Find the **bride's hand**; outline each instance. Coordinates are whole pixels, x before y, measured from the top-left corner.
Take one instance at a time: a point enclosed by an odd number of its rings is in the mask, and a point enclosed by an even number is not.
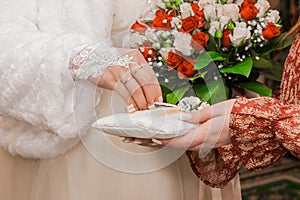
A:
[[[186,134],[182,136],[171,139],[164,140],[160,140],[156,143],[160,143],[163,145],[168,145],[175,148],[185,148],[189,150],[199,150],[204,148],[210,149],[219,147],[231,143],[230,139],[229,130],[230,114],[235,101],[234,99],[228,100],[197,111],[193,111],[190,119],[185,120],[186,122],[191,123],[198,124],[197,128],[194,129]]]
[[[111,66],[106,69],[104,73],[98,81],[98,86],[107,89],[116,91],[123,99],[128,105],[133,105],[135,109],[140,110],[148,109],[149,106],[153,104],[153,102],[162,102],[162,96],[161,89],[158,82],[156,75],[152,69],[148,64],[141,53],[137,50],[127,49],[122,49],[120,54],[128,56],[132,58],[131,63],[127,68],[123,66]]]

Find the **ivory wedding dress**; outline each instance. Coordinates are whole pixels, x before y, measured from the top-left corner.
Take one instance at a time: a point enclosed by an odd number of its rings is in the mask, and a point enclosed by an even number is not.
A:
[[[119,137],[107,137],[103,134],[91,129],[79,139],[77,132],[83,129],[87,124],[95,119],[95,115],[87,116],[93,112],[89,95],[95,95],[95,88],[90,84],[80,82],[74,86],[74,82],[68,70],[69,59],[77,48],[83,45],[96,43],[108,39],[112,31],[114,35],[126,30],[142,10],[146,9],[146,1],[136,0],[115,1],[107,0],[71,0],[62,1],[58,0],[28,0],[25,4],[21,1],[0,0],[0,53],[0,89],[1,93],[0,102],[0,150],[0,199],[11,200],[97,200],[101,199],[110,200],[184,200],[211,199],[213,195],[209,189],[199,185],[199,181],[190,168],[187,158],[183,154],[178,160],[161,165],[163,158],[156,154],[148,160],[142,159],[127,159],[122,156],[122,152],[136,153],[145,157],[158,149],[147,147],[142,147],[135,144],[124,144]],[[125,106],[121,99],[112,92],[104,91],[97,107],[97,117],[105,116],[117,111],[124,111]],[[80,108],[79,116],[73,114],[76,105],[86,105]],[[74,88],[80,91],[74,94]],[[154,167],[147,168],[147,164]]]

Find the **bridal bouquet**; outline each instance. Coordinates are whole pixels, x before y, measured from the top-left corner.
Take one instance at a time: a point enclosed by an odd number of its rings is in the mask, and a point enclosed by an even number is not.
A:
[[[156,7],[150,10],[147,17],[136,21],[131,27],[131,32],[123,40],[123,45],[132,48],[138,48],[148,62],[153,68],[161,85],[165,102],[175,104],[181,99],[187,96],[197,96],[203,101],[211,104],[231,98],[234,90],[249,90],[260,95],[268,96],[272,95],[272,90],[262,83],[257,81],[260,74],[276,79],[280,79],[280,73],[276,73],[280,67],[278,63],[269,59],[269,54],[273,51],[287,47],[291,42],[280,45],[280,41],[284,35],[280,30],[281,26],[279,12],[275,10],[271,10],[269,2],[265,0],[202,0],[198,1],[176,0],[163,0]]]

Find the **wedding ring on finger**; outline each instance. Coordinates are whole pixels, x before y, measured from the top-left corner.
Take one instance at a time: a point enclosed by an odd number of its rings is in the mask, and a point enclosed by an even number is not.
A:
[[[126,85],[129,81],[133,79],[132,75],[131,77],[130,75],[125,81],[121,79],[121,81],[126,87]]]
[[[131,73],[134,75],[143,68],[146,66],[144,65],[136,67],[132,69],[131,68]]]

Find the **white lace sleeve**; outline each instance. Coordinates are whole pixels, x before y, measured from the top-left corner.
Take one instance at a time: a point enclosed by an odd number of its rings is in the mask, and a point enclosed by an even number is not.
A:
[[[90,77],[96,78],[102,75],[107,67],[111,66],[116,65],[122,66],[127,68],[130,63],[132,58],[127,55],[121,56],[116,48],[111,47],[107,45],[103,45],[97,44],[99,45],[91,45],[84,48],[71,58],[69,67],[72,75],[74,79],[82,79],[86,80]]]

